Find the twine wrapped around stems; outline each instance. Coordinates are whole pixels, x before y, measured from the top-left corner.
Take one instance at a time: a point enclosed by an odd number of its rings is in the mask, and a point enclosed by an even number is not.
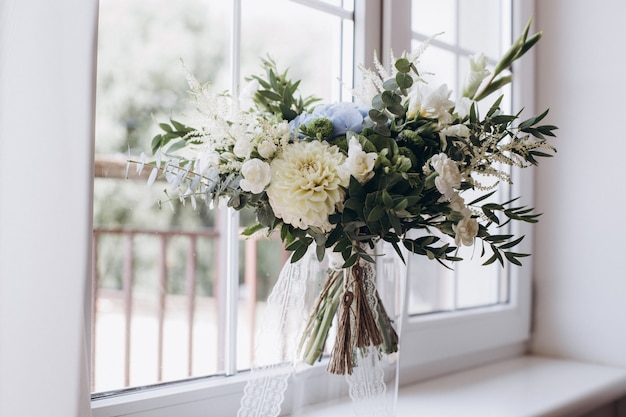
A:
[[[355,362],[354,356],[357,350],[373,346],[388,354],[398,351],[398,336],[375,288],[375,275],[373,265],[361,265],[361,261],[351,267],[340,271],[334,271],[329,277],[319,297],[311,315],[301,341],[300,348],[304,348],[304,361],[311,364],[320,359],[323,352],[323,348],[335,315],[337,315],[337,332],[328,367],[330,373],[343,375],[352,373]],[[373,293],[368,295],[368,288],[371,292],[373,287]]]

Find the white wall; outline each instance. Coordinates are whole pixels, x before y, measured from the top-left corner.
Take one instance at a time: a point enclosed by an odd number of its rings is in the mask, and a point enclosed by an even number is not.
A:
[[[536,289],[536,313],[533,352],[554,355],[626,367],[626,253],[625,248],[626,226],[626,135],[623,130],[626,123],[625,101],[626,95],[626,3],[622,0],[536,0],[536,27],[544,31],[544,36],[537,48],[537,109],[551,108],[550,121],[559,126],[558,155],[551,160],[544,160],[536,175],[536,208],[544,214],[536,229],[534,250]]]
[[[91,216],[89,190],[92,180],[93,49],[95,38],[97,1],[0,0],[0,417],[44,416],[68,417],[89,415],[86,387],[80,381],[85,375],[81,366],[84,344],[82,321],[86,285],[89,275]]]

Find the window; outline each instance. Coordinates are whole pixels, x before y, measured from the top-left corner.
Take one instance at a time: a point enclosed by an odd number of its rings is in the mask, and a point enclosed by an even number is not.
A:
[[[424,378],[523,351],[522,342],[528,338],[530,322],[531,259],[526,258],[523,269],[516,267],[480,269],[475,261],[455,265],[455,271],[447,271],[418,257],[412,257],[409,266],[409,292],[407,304],[411,316],[403,329],[403,343],[416,353],[402,359],[404,373]],[[413,0],[412,21],[413,47],[433,34],[446,31],[434,39],[424,55],[426,66],[449,80],[455,80],[456,88],[461,85],[469,54],[484,51],[491,63],[510,45],[512,34],[518,35],[532,12],[531,6],[525,3],[493,0],[470,2],[459,0],[448,0],[440,2],[435,6],[430,2]],[[528,55],[514,67],[515,81],[507,95],[512,101],[508,104],[516,109],[533,102],[528,84],[532,83],[532,55]],[[527,199],[530,195],[531,173],[513,171],[514,184],[511,188],[498,191],[516,196],[522,195]],[[526,225],[514,225],[519,228],[511,231],[517,235],[526,235],[521,249],[528,252],[533,230]],[[436,7],[442,19],[432,19],[423,11],[428,7]],[[472,258],[472,253],[465,252],[463,258]],[[532,205],[531,201],[525,200],[524,204]],[[526,107],[526,112],[532,112],[531,108]]]
[[[263,72],[259,53],[266,53],[295,78],[303,79],[302,95],[314,94],[328,102],[349,97],[354,73],[354,5],[348,0],[337,2],[272,0],[260,3],[250,0],[232,3],[201,0],[186,0],[173,4],[159,0],[105,0],[100,3],[100,19],[96,151],[98,167],[94,184],[94,287],[92,388],[96,397],[107,396],[108,392],[207,375],[231,375],[249,368],[256,324],[255,317],[286,258],[279,241],[238,241],[239,229],[252,221],[250,213],[232,214],[226,210],[201,207],[198,212],[169,200],[160,209],[155,202],[166,199],[161,186],[145,187],[146,179],[129,171],[130,179],[126,180],[126,159],[145,150],[155,132],[155,120],[167,120],[170,114],[183,114],[190,110],[184,106],[186,85],[183,65],[203,82],[211,81],[218,90],[239,90],[243,75]]]
[[[438,34],[424,53],[421,61],[424,68],[435,74],[424,74],[426,81],[436,86],[446,82],[454,95],[459,93],[469,68],[469,55],[484,53],[492,68],[509,47],[513,36],[511,2],[498,0],[488,0],[470,3],[458,0],[447,0],[434,3],[422,0],[412,0],[412,49],[416,50],[434,34]],[[408,301],[408,311],[411,315],[456,310],[508,303],[510,290],[508,269],[495,264],[488,267],[480,266],[484,259],[479,259],[480,248],[461,248],[460,255],[464,258],[463,262],[456,264],[453,271],[425,259],[414,259],[417,272],[413,275],[411,296]],[[501,104],[506,112],[512,111],[513,98],[508,85],[504,92],[508,101]],[[509,200],[510,188],[500,184],[498,200],[503,201]],[[481,103],[480,110],[483,115],[497,96],[493,95]],[[433,20],[431,13],[440,17]],[[480,32],[474,29],[481,26]]]
[[[488,47],[488,56],[495,59],[510,40],[511,26],[516,34],[531,14],[527,7],[500,0],[483,1],[451,0],[441,2],[358,0],[288,0],[219,2],[206,0],[186,0],[174,3],[161,0],[101,0],[98,118],[96,146],[98,170],[95,182],[94,245],[94,353],[93,358],[94,416],[110,416],[125,413],[138,416],[203,415],[209,408],[230,416],[238,405],[242,378],[238,373],[249,366],[255,314],[278,274],[275,261],[262,264],[260,259],[283,259],[279,244],[239,243],[237,230],[249,220],[244,212],[241,216],[217,209],[187,216],[190,208],[155,208],[153,203],[163,198],[160,187],[145,188],[145,179],[123,180],[127,155],[137,155],[153,133],[154,120],[166,120],[170,114],[183,114],[185,84],[180,60],[202,81],[213,81],[218,89],[238,89],[243,75],[259,72],[259,53],[268,53],[296,78],[303,78],[303,94],[321,94],[324,101],[348,99],[357,64],[371,62],[371,51],[392,46],[398,52],[444,29],[445,34],[435,39],[424,56],[424,66],[447,80],[456,80],[453,89],[459,89],[468,55]],[[504,273],[496,269],[487,276],[471,274],[472,266],[462,267],[450,277],[411,256],[408,307],[411,315],[403,327],[402,353],[403,379],[407,381],[518,351],[528,332],[529,267]],[[488,39],[474,37],[479,17],[491,19]],[[518,82],[529,68],[520,68]],[[132,389],[157,384],[155,389]],[[509,33],[506,40],[493,33]],[[120,207],[112,203],[126,197]],[[123,387],[128,395],[115,395]],[[514,100],[521,98],[514,87]],[[265,277],[258,281],[245,276]]]

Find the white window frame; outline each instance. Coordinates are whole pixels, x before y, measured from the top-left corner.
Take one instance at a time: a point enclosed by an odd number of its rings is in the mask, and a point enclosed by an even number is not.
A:
[[[407,317],[402,329],[401,381],[405,383],[421,380],[503,358],[522,354],[525,350],[525,343],[530,337],[531,323],[532,257],[524,259],[524,267],[509,266],[510,288],[509,303],[457,311]],[[534,59],[532,50],[514,64],[515,80],[512,86],[513,109],[524,108],[527,115],[533,112]],[[511,191],[514,196],[521,196],[521,205],[533,206],[533,169],[522,170],[514,170],[513,175],[514,184]],[[512,25],[514,37],[520,34],[534,10],[533,3],[512,1]],[[532,254],[532,224],[512,224],[512,234],[526,236],[520,247],[520,251]],[[404,11],[397,14],[408,13]]]
[[[522,354],[530,333],[532,257],[525,259],[524,268],[510,268],[511,287],[510,304],[405,318],[402,328],[400,383],[408,383],[503,358]],[[209,411],[214,415],[235,415],[246,379],[246,373],[225,377],[218,376],[162,385],[152,388],[133,391],[126,394],[92,401],[92,417],[108,417],[126,415],[137,417],[206,416]],[[362,39],[355,47],[355,65],[372,63],[374,51],[378,51],[384,64],[389,64],[389,51],[393,50],[396,54],[410,48],[410,0],[355,0],[355,40]],[[527,113],[532,112],[533,88],[521,88],[533,84],[533,56],[531,51],[514,68],[517,83],[513,85],[514,108],[518,110],[523,102]],[[524,170],[523,174],[515,171],[514,195],[523,195],[523,203],[532,206],[532,170]],[[533,12],[532,2],[513,2],[513,33],[518,35]],[[521,250],[531,252],[532,226],[521,224],[512,232],[526,236]],[[311,373],[323,379],[324,367],[312,368]],[[237,218],[231,218],[230,227],[236,230]],[[231,245],[232,251],[236,251],[236,245]]]

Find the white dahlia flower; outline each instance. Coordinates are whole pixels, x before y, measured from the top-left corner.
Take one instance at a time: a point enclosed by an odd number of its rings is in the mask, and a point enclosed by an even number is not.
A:
[[[267,190],[269,202],[277,218],[281,218],[286,223],[302,229],[316,227],[327,233],[333,226],[329,223],[328,216],[336,212],[337,205],[343,202],[344,192],[341,186],[348,186],[348,179],[341,168],[345,160],[345,156],[335,146],[331,146],[326,142],[315,141],[307,142],[302,141],[285,146],[282,151],[271,163],[271,183]]]

